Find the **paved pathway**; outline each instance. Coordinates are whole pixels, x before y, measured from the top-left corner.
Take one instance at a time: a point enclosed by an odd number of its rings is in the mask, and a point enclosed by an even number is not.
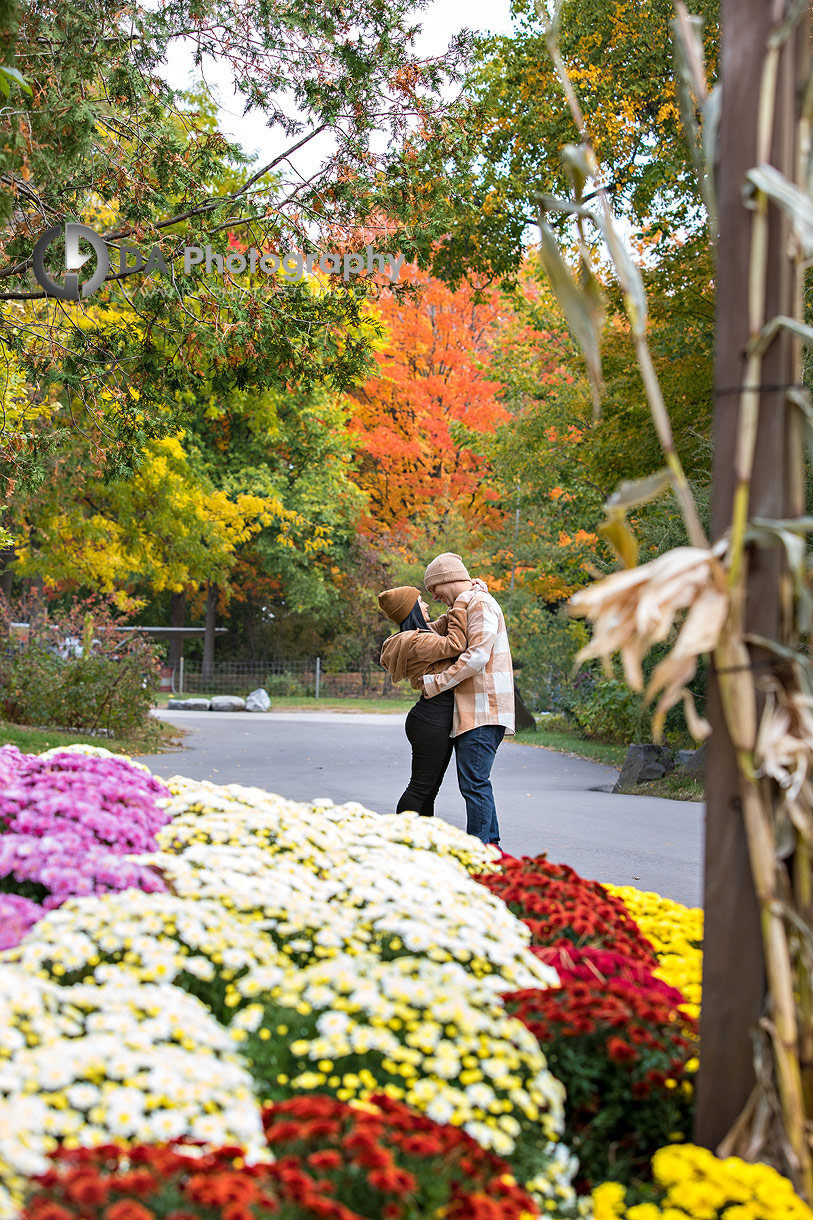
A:
[[[567,862],[584,876],[656,891],[691,906],[701,904],[703,807],[700,803],[617,795],[593,789],[614,782],[617,769],[536,747],[506,742],[500,747],[492,774],[505,851],[520,855],[546,851],[552,860]],[[261,787],[298,801],[327,796],[339,804],[352,799],[378,812],[391,812],[409,777],[409,748],[404,735],[404,715],[318,712],[262,713],[160,712],[161,718],[189,731],[181,751],[142,757],[155,773],[166,778],[176,773],[220,783],[238,782]],[[464,828],[466,808],[458,792],[452,762],[436,803],[436,814]]]

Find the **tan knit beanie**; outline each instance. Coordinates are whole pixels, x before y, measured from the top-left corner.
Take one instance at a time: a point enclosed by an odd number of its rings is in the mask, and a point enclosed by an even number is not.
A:
[[[425,586],[428,590],[445,583],[469,580],[470,576],[460,556],[454,553],[442,553],[429,563],[425,571],[424,582]]]
[[[406,619],[421,595],[417,588],[410,586],[403,586],[381,592],[378,596],[379,606],[389,619],[399,625]]]

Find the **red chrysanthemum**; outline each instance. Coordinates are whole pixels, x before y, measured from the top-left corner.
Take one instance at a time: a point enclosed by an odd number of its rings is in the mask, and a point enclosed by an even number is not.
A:
[[[509,909],[531,928],[533,945],[544,947],[566,943],[611,951],[651,969],[658,965],[654,951],[621,901],[608,893],[600,883],[582,878],[568,865],[551,863],[544,855],[503,860],[501,873],[479,875],[476,879],[505,902]]]

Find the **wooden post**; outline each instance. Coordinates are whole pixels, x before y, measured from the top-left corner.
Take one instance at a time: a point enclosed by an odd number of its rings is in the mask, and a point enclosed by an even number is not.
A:
[[[0,551],[0,595],[4,598],[7,603],[10,603],[12,591],[14,575],[12,564],[16,557],[16,548],[12,546],[4,550]]]
[[[766,986],[760,924],[740,805],[734,752],[724,724],[716,681],[710,674],[708,710],[713,729],[706,767],[705,930],[700,1070],[697,1084],[695,1139],[714,1149],[733,1126],[754,1084],[752,1031],[762,1012]],[[743,205],[744,174],[757,163],[757,114],[767,36],[785,6],[760,0],[723,0],[721,61],[722,107],[716,159],[719,228],[717,276],[712,534],[716,540],[731,522],[735,447],[746,346],[749,339],[749,260],[753,213]],[[779,518],[801,514],[801,437],[782,388],[799,380],[793,343],[783,331],[766,352],[762,370],[760,412],[749,516]],[[785,47],[779,64],[771,163],[795,180],[799,83],[808,30],[804,21]],[[745,630],[790,643],[789,625],[782,621],[780,582],[784,569],[779,549],[749,548]],[[779,209],[769,206],[768,285],[765,318],[797,313],[795,268],[788,252],[787,226]],[[769,669],[770,657],[751,650],[756,673]]]

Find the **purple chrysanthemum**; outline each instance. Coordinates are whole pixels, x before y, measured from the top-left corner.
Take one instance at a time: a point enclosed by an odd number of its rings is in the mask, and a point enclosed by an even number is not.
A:
[[[0,893],[0,950],[13,948],[19,943],[30,929],[45,913],[40,905],[20,895]]]
[[[33,756],[9,757],[11,773],[0,797],[0,831],[36,836],[69,834],[84,845],[103,845],[121,854],[155,850],[154,834],[167,820],[166,813],[156,805],[158,799],[170,795],[165,785],[147,772],[136,769],[123,760],[63,752],[44,758]]]

